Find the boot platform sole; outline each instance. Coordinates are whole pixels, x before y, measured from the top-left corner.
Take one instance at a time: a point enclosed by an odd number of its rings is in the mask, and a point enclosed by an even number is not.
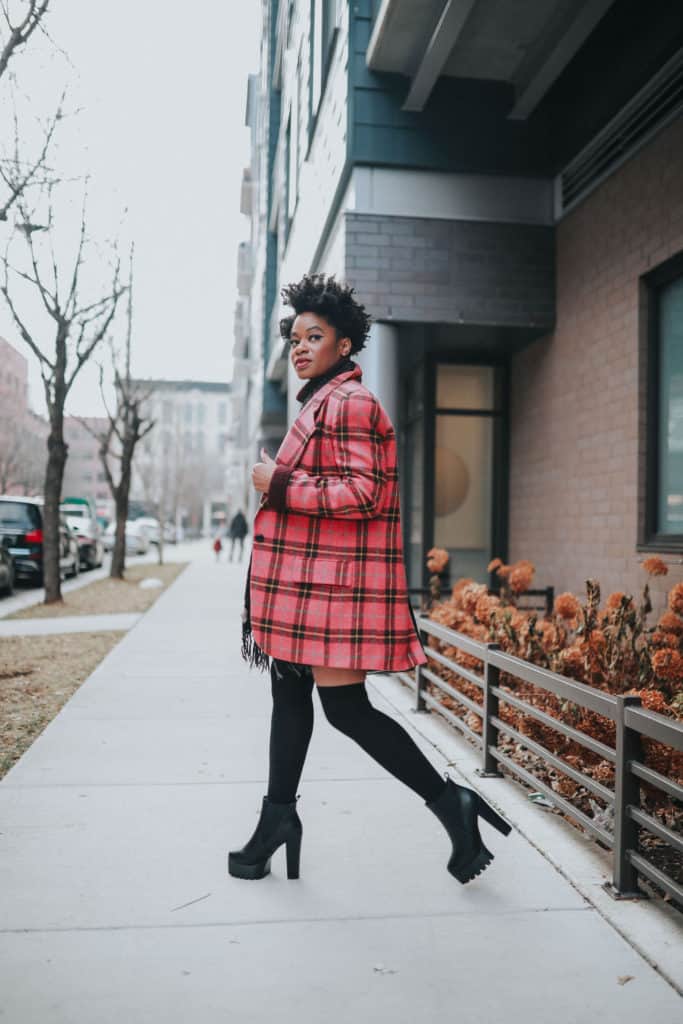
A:
[[[270,872],[270,858],[265,862],[250,864],[240,862],[229,855],[228,858],[228,871],[231,876],[242,879],[251,880],[256,880],[266,877]]]
[[[494,856],[487,848],[482,845],[482,847],[471,861],[465,865],[451,868],[449,864],[448,868],[449,872],[459,881],[463,884],[467,883],[480,874],[490,865],[494,858]]]

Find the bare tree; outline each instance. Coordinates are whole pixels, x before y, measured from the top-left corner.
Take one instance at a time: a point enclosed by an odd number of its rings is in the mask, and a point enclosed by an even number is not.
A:
[[[0,179],[5,187],[4,193],[0,199],[0,222],[6,222],[12,209],[31,186],[40,188],[56,184],[58,180],[55,174],[47,165],[48,154],[58,123],[64,118],[63,107],[65,95],[63,93],[55,113],[49,121],[41,127],[43,138],[39,151],[32,158],[25,158],[22,153],[20,143],[22,135],[19,125],[19,118],[15,107],[13,111],[14,127],[14,138],[11,156],[0,156]]]
[[[115,503],[116,515],[115,539],[109,576],[122,579],[125,571],[125,529],[127,520],[133,460],[137,444],[154,428],[155,422],[144,415],[144,407],[152,391],[143,391],[131,377],[131,348],[133,309],[132,301],[133,289],[133,246],[131,246],[126,335],[124,368],[119,367],[114,345],[110,343],[114,373],[114,383],[116,406],[113,412],[109,410],[104,391],[104,367],[100,363],[100,388],[109,423],[106,432],[99,436],[101,461]],[[114,458],[119,464],[117,473],[113,473],[111,463]]]
[[[46,401],[50,430],[47,442],[48,453],[44,491],[44,568],[45,604],[61,600],[59,560],[59,505],[68,447],[64,440],[63,424],[65,402],[76,378],[108,331],[114,317],[119,299],[125,290],[119,282],[120,263],[115,247],[111,283],[104,295],[94,301],[83,301],[80,294],[81,278],[88,242],[86,227],[87,186],[83,196],[80,229],[68,274],[60,273],[60,264],[55,251],[55,213],[53,205],[53,186],[47,190],[47,224],[38,225],[36,210],[29,210],[22,199],[18,202],[21,219],[9,240],[1,260],[4,274],[0,287],[20,335],[38,360]],[[44,343],[42,325],[35,316],[32,323],[20,310],[15,291],[21,282],[33,297],[37,293],[50,325],[52,342]],[[18,235],[22,235],[27,248],[25,270],[9,261],[12,247]],[[44,244],[34,240],[36,233]]]
[[[3,91],[3,105],[11,106],[11,114],[14,124],[14,140],[10,152],[5,151],[3,138],[3,147],[0,151],[0,181],[5,185],[0,200],[0,221],[7,221],[10,211],[28,188],[47,184],[47,180],[56,180],[54,173],[47,165],[47,158],[57,126],[64,116],[65,92],[61,96],[55,112],[47,122],[42,123],[37,119],[42,140],[31,157],[24,154],[30,147],[28,140],[34,133],[24,126],[20,129],[17,102],[16,75],[12,72],[7,76],[11,81],[9,92]],[[26,45],[30,37],[39,28],[46,36],[45,21],[49,0],[31,0],[20,5],[9,0],[0,0],[0,79],[4,73],[17,50]],[[9,120],[4,108],[2,112],[3,119]],[[13,18],[12,9],[17,13]]]
[[[0,78],[5,73],[10,61],[18,49],[26,44],[31,36],[39,26],[44,27],[44,20],[49,4],[49,0],[27,0],[27,9],[22,17],[12,18],[11,11],[12,4],[7,0],[1,0],[0,5],[0,10],[2,14],[0,36]]]

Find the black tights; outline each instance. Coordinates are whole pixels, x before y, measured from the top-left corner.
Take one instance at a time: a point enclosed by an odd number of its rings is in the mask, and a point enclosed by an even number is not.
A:
[[[364,681],[336,686],[324,686],[317,688],[327,720],[336,728],[353,739],[384,768],[430,803],[444,790],[445,781],[420,750],[407,732],[399,723],[376,708],[369,701]],[[273,700],[270,740],[270,762],[268,798],[275,803],[294,802],[313,728],[313,672],[307,667],[294,668],[286,663],[271,659],[271,689]]]

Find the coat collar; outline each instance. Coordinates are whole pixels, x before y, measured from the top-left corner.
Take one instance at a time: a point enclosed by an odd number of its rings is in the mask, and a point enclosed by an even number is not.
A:
[[[324,383],[307,401],[289,430],[276,455],[277,464],[294,468],[300,460],[307,442],[316,427],[316,412],[329,394],[347,380],[362,380],[362,368],[356,363],[352,369],[339,373]]]

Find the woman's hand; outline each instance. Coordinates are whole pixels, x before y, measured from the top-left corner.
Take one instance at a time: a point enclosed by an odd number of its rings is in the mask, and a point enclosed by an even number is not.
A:
[[[262,462],[257,462],[253,467],[251,476],[253,485],[257,491],[266,493],[269,490],[271,479],[277,464],[268,454],[263,447],[261,451]]]

